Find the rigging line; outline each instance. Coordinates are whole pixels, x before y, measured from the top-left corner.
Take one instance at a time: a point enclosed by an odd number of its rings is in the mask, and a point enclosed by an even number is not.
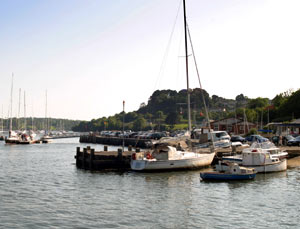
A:
[[[176,16],[172,29],[171,34],[168,41],[167,47],[165,51],[163,59],[158,76],[155,83],[154,89],[153,92],[157,87],[157,85],[160,78],[164,69],[164,68],[169,51],[171,43],[172,38],[175,30],[175,28],[177,21],[178,17],[181,4],[181,0],[179,2],[179,3]]]
[[[191,36],[188,24],[185,26],[187,27],[188,35],[191,47],[193,58],[195,65],[196,70],[198,78],[198,81],[200,86],[203,102],[204,106],[207,119],[207,123],[209,130],[209,132],[211,136],[211,141],[213,145],[213,148],[215,148],[214,141],[213,142],[213,137],[210,130],[210,123],[209,118],[208,111],[205,100],[202,86],[199,73],[197,64],[195,55],[193,45],[191,38]]]
[[[182,73],[181,75],[181,70],[182,70],[180,62],[181,56],[180,57],[181,50],[182,44],[181,46],[183,39],[182,40],[183,36],[183,31],[184,33],[183,29],[181,32],[179,44],[178,49],[177,67],[177,72],[176,79],[177,85],[176,85],[177,87],[175,88],[182,88],[178,86],[181,85],[182,85],[180,81],[181,79],[182,81],[183,75]]]

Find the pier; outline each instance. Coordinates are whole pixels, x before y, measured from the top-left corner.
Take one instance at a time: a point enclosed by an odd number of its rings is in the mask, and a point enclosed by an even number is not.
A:
[[[131,150],[130,146],[128,151],[126,151],[122,152],[122,149],[118,149],[118,151],[108,151],[108,147],[106,146],[105,145],[103,151],[97,151],[89,146],[86,147],[81,150],[79,146],[76,149],[76,156],[75,154],[76,164],[77,168],[94,171],[107,170],[129,170],[130,168],[131,154],[135,152]],[[136,151],[139,152],[139,150],[137,147]]]

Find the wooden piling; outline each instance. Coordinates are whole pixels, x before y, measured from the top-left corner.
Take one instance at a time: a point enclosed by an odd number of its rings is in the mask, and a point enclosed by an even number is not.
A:
[[[93,163],[95,151],[95,149],[91,149],[90,153],[89,164],[89,169],[92,170],[93,170]]]
[[[120,160],[122,157],[122,149],[120,147],[118,150],[118,159]]]
[[[87,148],[85,148],[83,149],[82,164],[82,168],[85,169],[86,168],[86,164],[85,161],[86,163],[87,152]]]
[[[105,145],[104,147],[104,151],[108,151],[108,146]]]
[[[76,150],[76,166],[79,167],[79,162],[80,160],[79,159],[81,151],[80,153],[80,147],[77,147]]]

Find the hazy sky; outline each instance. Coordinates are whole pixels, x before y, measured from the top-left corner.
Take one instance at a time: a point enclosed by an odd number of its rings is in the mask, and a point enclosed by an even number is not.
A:
[[[45,91],[48,90],[48,117],[86,120],[113,115],[122,111],[122,100],[126,101],[125,111],[137,110],[142,102],[146,102],[154,90],[161,89],[181,90],[186,87],[184,64],[184,48],[182,16],[181,0],[4,0],[0,2],[0,104],[4,109],[4,116],[8,115],[12,71],[14,76],[13,114],[17,114],[19,88],[26,91],[27,116],[45,117]],[[300,87],[300,0],[186,0],[188,21],[203,86],[209,94],[234,99],[237,95],[242,93],[250,98],[267,97],[272,99],[275,95],[292,88],[296,90]],[[191,62],[190,88],[199,87],[193,64]],[[175,29],[170,44],[169,42],[173,25]]]

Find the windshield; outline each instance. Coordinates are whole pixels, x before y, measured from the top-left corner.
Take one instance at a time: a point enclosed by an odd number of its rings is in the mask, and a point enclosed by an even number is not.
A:
[[[224,132],[222,132],[214,134],[217,135],[215,136],[219,138],[225,136],[226,136],[228,135]]]

